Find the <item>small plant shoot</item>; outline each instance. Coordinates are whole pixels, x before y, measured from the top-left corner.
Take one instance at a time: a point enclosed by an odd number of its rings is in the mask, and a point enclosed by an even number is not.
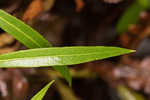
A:
[[[118,56],[135,52],[135,50],[132,50],[118,47],[100,46],[81,46],[61,47],[52,47],[51,48],[52,44],[36,31],[29,26],[22,22],[22,21],[11,15],[2,10],[0,10],[0,28],[9,33],[10,34],[21,43],[25,45],[25,46],[30,49],[17,51],[16,52],[8,53],[0,55],[0,68],[27,68],[48,67],[52,67],[56,70],[62,74],[69,84],[71,86],[72,82],[72,78],[69,71],[68,65],[72,65],[85,63],[108,58]],[[47,85],[30,100],[42,100],[48,89],[53,83],[55,81],[52,81]],[[126,30],[126,28],[130,23],[124,24],[126,25],[122,24],[126,21],[123,16],[122,18],[118,25],[118,32],[122,32],[122,31]],[[137,8],[137,3],[136,3],[129,9],[133,10],[137,9],[135,13],[133,14],[139,15],[139,12],[143,10],[143,8]],[[131,12],[127,12],[127,14],[125,14],[125,18],[126,17],[131,14],[132,16],[132,10]],[[137,16],[136,19],[137,21]],[[126,19],[129,20],[131,19]]]

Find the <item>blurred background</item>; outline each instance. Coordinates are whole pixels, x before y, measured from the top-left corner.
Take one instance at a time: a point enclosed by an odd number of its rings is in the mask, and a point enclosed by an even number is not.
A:
[[[115,46],[122,47],[130,49],[135,49],[138,51],[136,53],[113,58],[76,65],[70,66],[70,72],[73,78],[72,81],[72,87],[69,87],[68,83],[64,79],[59,73],[50,68],[24,69],[0,69],[0,100],[29,100],[34,95],[46,84],[53,79],[57,80],[50,89],[43,100],[150,100],[150,31],[150,0],[0,0],[0,8],[13,15],[20,19],[35,29],[39,32],[49,41],[55,46],[101,46]],[[11,52],[18,50],[27,49],[7,33],[0,29],[0,54]]]

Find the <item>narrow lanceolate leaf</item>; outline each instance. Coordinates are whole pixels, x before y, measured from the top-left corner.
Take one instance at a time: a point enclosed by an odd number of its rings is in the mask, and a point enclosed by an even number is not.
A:
[[[62,76],[63,74],[63,76],[67,81],[69,84],[69,86],[72,86],[72,77],[70,73],[70,71],[68,67],[69,66],[53,66],[53,68],[59,72],[59,74],[60,72]]]
[[[36,31],[29,26],[23,23],[23,22],[7,13],[1,10],[0,11],[0,28],[1,28],[10,34],[14,37],[20,42],[22,43],[27,47],[32,49],[33,48],[45,48],[51,46],[49,42],[45,39]],[[63,66],[59,67],[57,66],[53,66],[54,69],[61,73],[64,77],[69,83],[71,86],[71,82],[72,78],[70,74],[69,70],[67,66]]]
[[[118,93],[121,99],[124,100],[146,100],[143,96],[135,92],[127,87],[126,86],[120,85],[118,88]]]
[[[46,40],[37,32],[27,25],[25,24],[21,21],[5,12],[1,10],[0,11],[0,28],[1,28],[10,34],[26,46],[26,47],[31,48],[39,48],[44,46],[45,47],[49,47],[50,45],[50,43]]]
[[[142,11],[147,9],[144,4],[142,5],[138,3],[140,2],[136,2],[130,6],[129,7],[122,16],[118,22],[117,27],[117,31],[118,33],[125,32],[127,31],[129,26],[132,24],[136,24],[138,22],[139,18],[139,16]],[[139,0],[141,1],[143,0]]]
[[[54,80],[52,81],[48,84],[41,90],[33,97],[32,98],[31,100],[42,100],[49,88],[54,82]]]
[[[115,47],[106,47],[100,46],[92,47],[84,47],[80,46],[82,47],[60,47],[37,49],[26,50],[10,53],[2,55],[0,55],[0,67],[3,68],[10,67],[8,68],[15,67],[38,67],[51,66],[55,66],[68,65],[78,64],[91,61],[98,60],[115,56],[118,56],[123,54],[127,54],[135,51],[131,50]]]
[[[137,1],[142,7],[146,9],[150,7],[150,1],[148,0],[137,0]]]

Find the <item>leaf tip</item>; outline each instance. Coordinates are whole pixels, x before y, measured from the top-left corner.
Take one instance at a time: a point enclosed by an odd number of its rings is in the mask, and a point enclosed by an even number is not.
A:
[[[51,80],[53,81],[49,82],[48,86],[47,84],[48,88],[55,82],[55,80]]]
[[[131,54],[132,53],[136,52],[136,50],[130,50]]]
[[[56,80],[53,80],[49,83],[53,84],[55,81]]]

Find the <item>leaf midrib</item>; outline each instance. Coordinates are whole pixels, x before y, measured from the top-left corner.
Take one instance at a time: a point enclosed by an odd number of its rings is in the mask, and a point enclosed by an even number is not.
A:
[[[26,34],[26,33],[21,30],[20,29],[15,27],[14,25],[10,23],[2,17],[0,17],[1,21],[2,20],[11,26],[15,29],[19,31],[30,40],[34,42],[37,46],[41,48],[40,44],[35,41],[27,35]]]
[[[3,62],[3,61],[10,61],[10,60],[34,59],[34,58],[44,58],[44,57],[47,57],[48,58],[48,57],[62,57],[65,56],[65,57],[69,57],[69,56],[84,56],[85,55],[86,56],[86,55],[95,55],[95,54],[100,54],[99,52],[94,52],[94,53],[86,53],[87,54],[55,55],[55,56],[37,56],[37,57],[24,57],[24,58],[15,58],[13,59],[12,57],[11,59],[7,59],[7,60],[0,60],[0,62]],[[110,54],[110,52],[107,52],[107,54]],[[126,52],[126,54],[130,52]],[[115,52],[118,52],[118,51],[115,51]],[[106,53],[104,52],[103,53],[105,53],[106,56]],[[115,53],[113,52],[113,53]],[[121,52],[120,53],[121,54]],[[112,53],[112,52],[111,52]],[[124,54],[125,54],[125,53]],[[117,55],[116,55],[117,56]],[[102,58],[103,58],[103,57]]]
[[[19,51],[5,54],[1,55],[3,56],[3,55],[7,56],[11,54],[15,55],[13,54],[23,53],[32,52],[36,52],[40,51],[41,52],[46,52],[44,51],[52,49],[51,50],[53,51],[58,49],[62,49],[62,51],[68,49],[72,49],[78,47],[78,49],[81,49],[85,46],[76,46],[74,47],[60,47],[46,48],[40,48],[36,49],[24,50]],[[92,49],[95,48],[100,48],[99,51],[105,52],[109,52],[107,51],[102,50],[104,51],[101,50],[104,49],[104,46],[94,46],[96,47],[92,46],[87,47],[89,48],[85,48],[87,49],[92,47]],[[106,47],[110,49],[113,48],[115,47],[113,47]],[[114,50],[119,52],[121,51],[119,50]],[[120,49],[119,47],[118,49]],[[48,51],[50,52],[52,51]],[[90,50],[91,50],[91,49],[90,48]]]

